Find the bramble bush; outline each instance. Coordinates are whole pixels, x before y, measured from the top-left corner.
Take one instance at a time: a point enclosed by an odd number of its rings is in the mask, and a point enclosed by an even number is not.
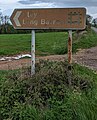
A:
[[[72,65],[71,70],[72,70],[71,79],[71,84],[69,84],[69,80],[70,70],[67,62],[56,62],[44,61],[40,61],[36,66],[36,74],[31,77],[27,74],[26,73],[31,69],[25,69],[24,72],[21,78],[21,74],[19,72],[13,71],[6,75],[5,80],[1,80],[0,83],[0,87],[1,91],[0,96],[0,116],[1,120],[97,120],[97,113],[96,115],[97,107],[97,95],[95,91],[97,90],[96,78],[94,74],[90,77],[88,74],[93,71],[87,70],[85,67],[86,74],[83,75],[84,68],[77,65]]]

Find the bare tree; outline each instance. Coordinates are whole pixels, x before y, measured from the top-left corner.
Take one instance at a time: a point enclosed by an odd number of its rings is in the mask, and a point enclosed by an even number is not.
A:
[[[4,21],[4,25],[8,24],[9,22],[9,16],[5,16],[3,17]]]
[[[87,26],[89,24],[91,24],[93,17],[91,15],[87,14],[86,17],[86,22]]]
[[[97,25],[97,18],[93,19],[92,24],[93,22],[94,27],[96,27]]]
[[[1,21],[2,13],[1,11],[0,14],[0,27],[2,23],[2,21],[1,23],[2,19]],[[0,8],[0,10],[1,10],[1,9]]]
[[[2,12],[0,11],[0,34],[2,30],[1,25],[2,25]],[[1,9],[0,9],[1,10]]]

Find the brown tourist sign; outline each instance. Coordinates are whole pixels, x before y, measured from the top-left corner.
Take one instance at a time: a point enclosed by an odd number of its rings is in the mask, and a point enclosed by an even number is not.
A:
[[[11,17],[11,21],[15,29],[69,29],[73,30],[78,29],[83,29],[85,28],[86,16],[86,9],[84,8],[48,8],[46,9],[15,9]]]

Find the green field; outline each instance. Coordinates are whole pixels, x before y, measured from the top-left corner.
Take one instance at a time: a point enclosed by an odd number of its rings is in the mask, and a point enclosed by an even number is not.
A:
[[[36,33],[36,54],[40,54],[38,55],[45,54],[56,54],[54,53],[60,52],[61,49],[66,47],[67,43],[67,33],[59,32],[60,33],[56,32],[54,33]],[[31,35],[29,34],[13,34],[9,35],[0,35],[0,55],[7,55],[18,54],[22,52],[30,52],[31,46]]]
[[[43,55],[58,54],[62,54],[67,53],[67,49],[68,33],[66,32],[52,32],[48,33],[36,33],[36,55]],[[0,35],[0,55],[11,55],[23,53],[30,53],[31,45],[31,35],[29,34],[7,34],[5,35]],[[97,34],[92,31],[89,31],[87,34],[81,35],[78,37],[75,36],[75,33],[73,33],[73,52],[75,52],[78,50],[76,49],[82,48],[86,48],[93,47],[97,45]]]

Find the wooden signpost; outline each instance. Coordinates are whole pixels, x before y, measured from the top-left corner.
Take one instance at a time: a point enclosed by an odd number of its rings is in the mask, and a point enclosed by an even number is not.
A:
[[[35,74],[35,29],[62,29],[67,30],[69,31],[68,48],[68,62],[71,63],[72,63],[72,30],[84,29],[86,26],[85,27],[86,21],[86,9],[84,8],[47,8],[45,9],[15,9],[11,17],[11,21],[15,29],[31,29],[32,31],[32,35],[31,52],[32,57],[31,68],[31,73],[32,75]]]

